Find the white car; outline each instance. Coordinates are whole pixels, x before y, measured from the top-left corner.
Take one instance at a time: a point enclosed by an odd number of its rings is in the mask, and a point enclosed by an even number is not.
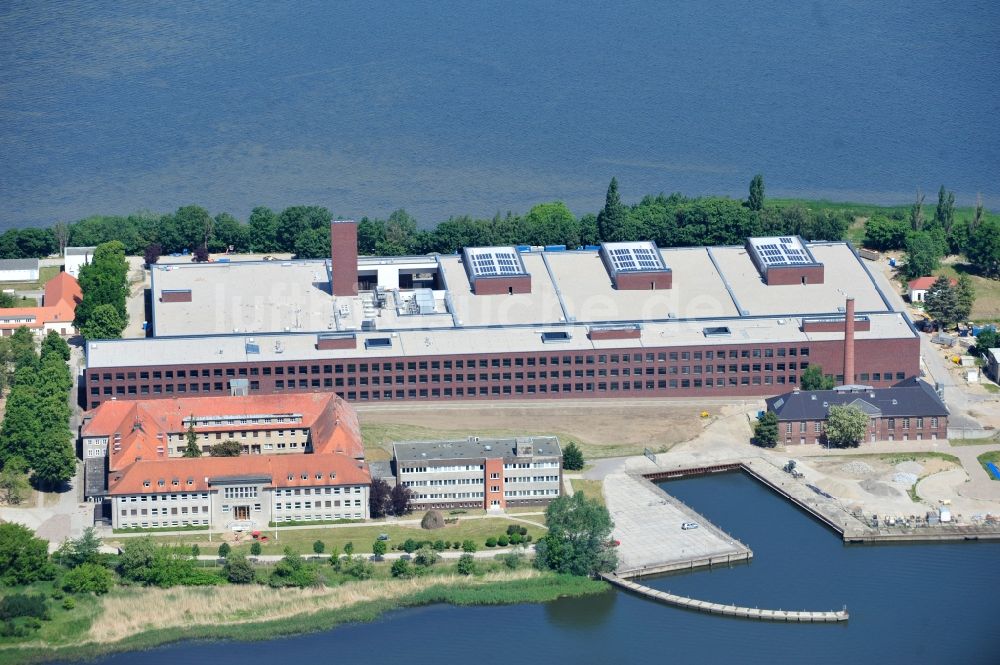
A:
[[[692,522],[686,522],[681,525],[682,530],[690,530],[699,528],[699,524]]]

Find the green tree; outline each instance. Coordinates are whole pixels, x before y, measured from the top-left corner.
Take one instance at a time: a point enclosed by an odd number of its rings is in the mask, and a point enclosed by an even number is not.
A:
[[[74,593],[93,593],[97,595],[107,594],[115,584],[115,576],[111,571],[102,565],[94,563],[84,563],[69,571],[62,579],[62,589]]]
[[[260,542],[255,540],[255,541],[251,543],[250,548],[250,552],[252,556],[259,556],[262,550],[262,546]]]
[[[27,464],[23,457],[13,456],[3,461],[3,468],[0,472],[0,500],[10,505],[18,505],[28,497],[30,489],[27,473]]]
[[[582,470],[585,464],[584,457],[582,452],[575,442],[570,442],[563,450],[563,467],[567,470]]]
[[[475,542],[469,539],[463,540],[461,546],[464,553],[472,554],[476,552],[478,548]]]
[[[53,574],[48,555],[48,545],[46,541],[35,537],[32,531],[20,524],[8,522],[0,524],[0,584],[11,586],[28,584],[38,580],[51,579]]]
[[[918,232],[923,230],[925,221],[924,217],[923,208],[924,200],[925,196],[922,192],[918,190],[916,199],[910,210],[910,221],[911,229]]]
[[[955,220],[955,196],[954,192],[946,192],[944,185],[941,185],[938,196],[938,203],[935,212],[934,219],[935,223],[939,225],[945,230],[946,234],[950,234]]]
[[[857,447],[865,437],[869,424],[869,416],[857,406],[852,405],[836,406],[830,407],[824,428],[824,432],[829,445],[840,448]]]
[[[975,288],[970,278],[963,273],[959,278],[955,289],[957,302],[956,315],[956,321],[964,321],[969,318],[976,299],[976,295]]]
[[[248,584],[254,582],[256,577],[256,571],[243,553],[233,553],[227,559],[223,568],[226,578],[230,583],[239,584]]]
[[[426,546],[420,548],[414,555],[414,563],[419,566],[425,568],[431,567],[440,560],[440,555],[432,547]]]
[[[940,256],[939,246],[932,235],[926,232],[913,232],[907,237],[906,246],[907,258],[904,270],[907,279],[913,279],[930,274],[937,269]]]
[[[905,247],[907,236],[910,230],[908,224],[901,220],[891,219],[878,215],[874,215],[865,223],[865,233],[864,246],[880,251],[901,249]]]
[[[613,570],[617,564],[617,556],[609,541],[613,525],[609,513],[604,506],[580,493],[570,496],[560,496],[546,508],[546,522],[549,528],[548,533],[536,545],[536,567],[578,575],[592,575]]]
[[[242,446],[239,441],[229,439],[213,445],[209,448],[209,455],[212,457],[238,457],[242,451]]]
[[[251,251],[261,253],[278,251],[277,232],[278,221],[276,213],[266,207],[256,207],[252,211],[248,221],[248,239]]]
[[[115,307],[110,304],[103,304],[96,307],[84,323],[78,326],[81,335],[88,340],[111,339],[120,339],[127,322],[122,319]]]
[[[600,238],[605,241],[612,241],[625,240],[624,234],[627,223],[627,212],[620,198],[617,179],[613,177],[607,190],[605,206],[597,216],[597,225]]]
[[[300,233],[294,240],[293,249],[296,258],[301,259],[324,258],[328,257],[331,252],[330,228],[327,226],[322,228],[308,229]]]
[[[376,558],[380,560],[383,557],[387,550],[387,546],[385,542],[381,540],[377,540],[373,542],[373,553]]]
[[[1000,219],[993,217],[983,219],[976,227],[968,241],[966,251],[967,257],[974,267],[984,276],[994,278],[1000,277]]]
[[[90,263],[81,268],[79,278],[83,299],[77,306],[75,325],[79,330],[83,331],[90,319],[101,305],[111,305],[116,310],[120,324],[118,336],[127,323],[128,319],[126,304],[128,289],[127,279],[128,271],[124,245],[118,240],[97,245]]]
[[[322,554],[325,550],[325,543],[320,540],[315,540],[312,546],[313,552],[316,554]]]
[[[563,244],[572,248],[580,245],[580,231],[578,222],[565,204],[559,201],[535,205],[522,220],[521,229],[516,240],[522,243],[536,245]]]
[[[87,564],[93,564],[99,562],[101,542],[93,527],[87,527],[79,539],[66,539],[52,557],[55,562],[68,568],[75,568]]]
[[[224,542],[219,545],[218,550],[218,556],[221,558],[226,558],[231,552],[231,546],[227,543]]]
[[[358,556],[348,558],[342,567],[344,573],[356,579],[361,580],[371,579],[374,574],[374,565],[363,557]]]
[[[344,545],[344,554],[349,557],[353,555],[354,551],[354,547],[353,542],[349,542]]]
[[[924,305],[925,311],[936,320],[942,323],[945,327],[949,327],[961,318],[967,318],[961,316],[957,289],[952,287],[951,282],[946,276],[939,276],[925,294]]]
[[[800,380],[800,386],[802,390],[828,390],[833,388],[835,384],[834,378],[825,375],[821,366],[813,364],[803,371]]]
[[[76,458],[67,426],[63,425],[57,428],[44,430],[41,435],[37,448],[31,460],[32,476],[39,485],[46,487],[57,487],[68,481],[75,475],[76,467]]]
[[[772,411],[768,410],[759,416],[754,426],[754,444],[761,447],[768,448],[772,448],[776,446],[778,438],[778,420],[777,415]]]
[[[40,355],[43,360],[50,355],[57,357],[63,362],[68,362],[70,359],[70,348],[66,341],[54,330],[50,330],[42,341]]]
[[[201,449],[198,445],[198,439],[194,427],[194,423],[195,419],[192,413],[189,423],[189,426],[186,432],[186,445],[183,453],[183,457],[191,458],[200,457],[202,453]]]
[[[7,309],[21,306],[14,294],[4,292],[0,292],[0,309]]]
[[[764,185],[763,175],[757,173],[751,181],[749,189],[749,195],[747,203],[749,209],[755,211],[759,211],[763,209],[765,200]]]
[[[477,568],[475,559],[471,553],[464,553],[459,558],[457,565],[457,571],[459,574],[467,576],[475,574]]]
[[[409,561],[402,559],[396,559],[391,566],[391,574],[393,578],[408,579],[414,576],[413,568]]]

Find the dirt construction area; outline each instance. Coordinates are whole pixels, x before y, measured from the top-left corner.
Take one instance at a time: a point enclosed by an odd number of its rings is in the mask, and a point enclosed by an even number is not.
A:
[[[557,435],[563,445],[574,440],[588,458],[641,455],[646,447],[658,452],[665,452],[675,445],[699,436],[718,416],[720,407],[651,400],[633,401],[616,400],[588,401],[562,400],[555,402],[516,402],[359,406],[358,411],[367,455],[370,460],[387,459],[393,441],[462,438],[472,435],[501,437],[535,435]],[[701,416],[706,409],[709,415]]]

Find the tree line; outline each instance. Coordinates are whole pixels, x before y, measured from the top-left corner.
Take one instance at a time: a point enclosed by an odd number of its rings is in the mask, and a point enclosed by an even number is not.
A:
[[[363,217],[358,226],[359,249],[363,254],[390,255],[453,253],[467,246],[516,245],[566,245],[573,248],[607,241],[652,240],[662,247],[732,244],[741,244],[748,235],[798,235],[810,240],[842,240],[852,218],[846,211],[812,210],[800,205],[779,206],[766,203],[763,178],[759,175],[753,178],[746,201],[717,196],[687,197],[679,193],[650,195],[633,204],[622,203],[614,177],[607,190],[605,206],[598,212],[576,216],[560,201],[540,203],[522,215],[509,213],[486,218],[459,216],[442,221],[431,229],[418,229],[417,220],[401,208],[384,219]],[[228,251],[261,253],[288,252],[302,258],[329,257],[331,211],[320,206],[292,206],[278,212],[266,207],[255,207],[244,223],[225,211],[214,216],[198,205],[189,205],[167,214],[145,212],[124,216],[95,216],[45,229],[12,229],[0,236],[0,258],[44,257],[69,246],[95,246],[114,241],[120,242],[126,255],[146,255],[152,264],[160,255],[188,251],[193,254]]]
[[[74,325],[86,339],[119,339],[128,322],[127,304],[128,286],[127,278],[128,270],[124,245],[119,241],[109,241],[96,246],[91,262],[80,269],[79,281],[83,297],[76,309]]]
[[[34,337],[26,327],[20,327],[9,339],[8,361],[12,361],[15,369],[6,403],[3,423],[0,427],[0,464],[4,468],[4,484],[29,472],[36,485],[48,487],[57,486],[74,477],[76,460],[73,444],[74,438],[69,426],[71,412],[69,399],[73,382],[67,362],[70,357],[69,345],[54,331],[50,331],[41,344],[41,354],[36,353]]]
[[[976,271],[987,277],[1000,277],[1000,218],[987,214],[980,196],[970,216],[959,216],[955,204],[955,194],[942,185],[939,190],[937,204],[931,213],[925,204],[925,196],[919,192],[914,203],[907,209],[896,209],[887,214],[872,215],[865,225],[864,245],[875,250],[905,250],[907,254],[906,264],[902,268],[903,276],[908,279],[929,275],[938,268],[940,259],[949,254],[964,254]]]

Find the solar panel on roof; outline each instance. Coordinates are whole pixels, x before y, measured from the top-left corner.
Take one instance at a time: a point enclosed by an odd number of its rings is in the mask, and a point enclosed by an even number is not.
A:
[[[615,272],[634,272],[664,269],[664,265],[662,259],[654,248],[648,244],[636,244],[623,246],[606,248],[606,256],[610,261]]]
[[[471,261],[472,274],[477,277],[483,276],[487,277],[501,275],[509,275],[524,274],[521,264],[514,251],[505,248],[500,250],[468,250]]]

